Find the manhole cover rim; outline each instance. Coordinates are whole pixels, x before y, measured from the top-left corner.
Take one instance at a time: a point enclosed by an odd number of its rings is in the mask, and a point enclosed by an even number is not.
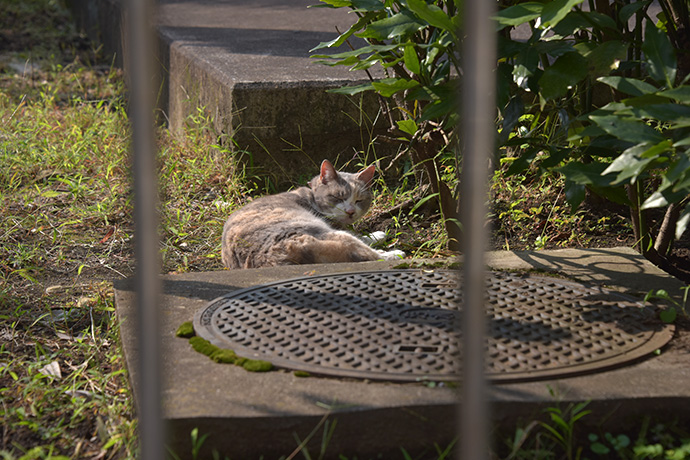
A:
[[[330,274],[297,277],[234,290],[209,302],[195,313],[194,320],[195,331],[201,337],[222,348],[231,348],[241,356],[256,359],[268,360],[276,366],[290,371],[301,370],[316,375],[402,382],[427,381],[458,381],[461,376],[459,372],[429,373],[421,375],[392,370],[382,371],[369,370],[364,373],[360,370],[309,364],[298,360],[269,355],[236,343],[232,344],[223,336],[203,325],[203,317],[207,315],[212,316],[223,300],[237,298],[256,290],[288,285],[296,282],[343,278],[394,275],[416,273],[430,274],[437,273],[460,275],[458,270],[394,269],[359,272],[345,272]],[[543,380],[581,375],[629,365],[652,354],[670,341],[674,333],[674,326],[658,324],[661,328],[654,331],[637,345],[613,356],[607,356],[581,363],[576,363],[535,370],[507,372],[487,372],[487,378],[497,383]],[[593,289],[617,299],[622,302],[630,302],[644,307],[642,301],[626,294],[586,283],[562,278],[529,273],[499,272],[495,271],[490,274],[499,273],[526,279],[564,285],[579,289]],[[212,313],[207,312],[210,307],[214,307]]]

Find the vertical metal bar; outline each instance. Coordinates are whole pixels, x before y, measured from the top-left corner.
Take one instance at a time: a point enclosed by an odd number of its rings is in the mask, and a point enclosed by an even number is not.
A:
[[[487,399],[487,382],[484,376],[484,361],[486,322],[484,303],[485,295],[485,250],[487,245],[486,206],[489,172],[489,160],[493,149],[495,106],[495,59],[496,33],[492,18],[495,0],[471,0],[464,2],[464,11],[463,82],[461,115],[464,147],[461,190],[464,264],[463,269],[463,294],[464,298],[462,326],[463,340],[463,377],[460,410],[460,457],[464,460],[477,460],[489,457],[489,417]]]
[[[158,305],[159,283],[159,268],[157,200],[156,150],[154,132],[154,95],[152,78],[153,48],[153,31],[151,27],[153,0],[127,0],[126,5],[126,28],[125,55],[129,84],[129,104],[132,135],[132,165],[134,184],[135,252],[137,263],[137,270],[135,279],[138,334],[138,401],[139,458],[147,460],[162,460],[164,456],[163,424],[161,415],[160,366],[160,342]]]

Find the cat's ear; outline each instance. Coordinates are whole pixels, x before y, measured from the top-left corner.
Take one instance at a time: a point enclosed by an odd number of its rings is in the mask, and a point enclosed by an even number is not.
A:
[[[319,178],[322,184],[326,184],[337,179],[338,175],[334,167],[329,160],[323,160],[320,170],[320,174]]]
[[[359,172],[357,175],[357,179],[363,182],[368,185],[372,182],[376,170],[375,165],[372,164],[372,165]]]

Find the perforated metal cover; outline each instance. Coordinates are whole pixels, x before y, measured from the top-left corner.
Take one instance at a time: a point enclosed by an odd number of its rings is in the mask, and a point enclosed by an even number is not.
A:
[[[457,272],[429,270],[394,270],[307,277],[258,286],[230,293],[215,300],[196,314],[194,324],[197,333],[218,346],[235,350],[241,356],[264,359],[279,367],[325,375],[402,381],[459,379],[461,358],[458,305],[462,301]],[[487,375],[491,380],[503,382],[561,377],[617,366],[651,353],[671,340],[673,328],[658,321],[654,310],[629,297],[597,287],[590,287],[556,278],[494,272],[489,275],[487,310],[489,326]]]

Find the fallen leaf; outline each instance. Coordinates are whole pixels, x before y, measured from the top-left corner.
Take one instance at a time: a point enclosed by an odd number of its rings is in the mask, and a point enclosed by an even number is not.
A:
[[[41,374],[58,379],[62,378],[61,370],[58,361],[53,361],[42,368],[38,370]]]

